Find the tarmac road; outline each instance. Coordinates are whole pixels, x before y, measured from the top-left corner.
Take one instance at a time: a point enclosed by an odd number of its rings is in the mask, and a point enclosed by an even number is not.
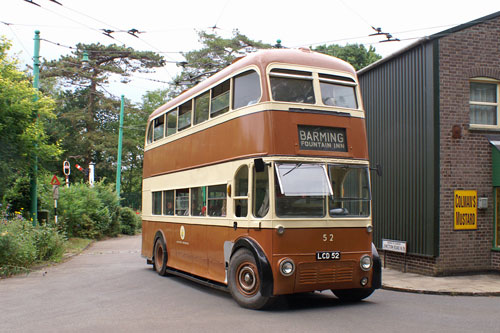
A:
[[[500,315],[500,299],[496,297],[471,297],[415,294],[383,290],[379,290],[363,302],[351,304],[342,303],[329,292],[303,294],[282,298],[273,309],[266,311],[254,311],[240,308],[227,293],[211,289],[177,277],[162,277],[156,274],[140,255],[140,235],[97,242],[81,254],[64,263],[22,276],[0,280],[0,332],[236,332],[461,332],[499,332]]]

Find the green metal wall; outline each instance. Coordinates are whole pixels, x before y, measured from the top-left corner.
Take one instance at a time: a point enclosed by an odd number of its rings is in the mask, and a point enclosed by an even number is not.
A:
[[[381,248],[382,238],[407,241],[408,254],[414,254],[428,256],[437,256],[439,240],[439,112],[435,112],[438,108],[439,92],[438,88],[437,43],[427,42],[418,45],[369,70],[362,71],[358,74],[366,113],[369,153],[372,166],[380,164],[384,170],[381,178],[372,172],[374,240],[376,246]]]

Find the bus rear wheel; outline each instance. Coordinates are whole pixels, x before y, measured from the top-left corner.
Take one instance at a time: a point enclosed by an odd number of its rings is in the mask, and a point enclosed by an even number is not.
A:
[[[163,276],[167,275],[166,271],[167,267],[167,256],[168,258],[165,241],[164,242],[163,237],[157,237],[156,241],[155,242],[153,256],[154,256],[153,260],[153,264],[154,268],[159,275]]]
[[[232,296],[239,305],[245,308],[254,309],[261,309],[271,304],[271,297],[263,296],[261,293],[261,281],[255,258],[249,250],[245,249],[240,249],[232,256],[229,267],[228,276],[228,284],[229,290]]]
[[[332,291],[336,297],[338,297],[341,301],[352,302],[357,302],[362,300],[368,297],[373,293],[375,289],[373,288],[369,288],[363,289],[359,288],[357,289],[332,290]]]

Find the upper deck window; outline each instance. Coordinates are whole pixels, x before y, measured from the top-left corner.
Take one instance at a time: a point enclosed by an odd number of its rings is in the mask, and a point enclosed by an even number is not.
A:
[[[179,131],[187,128],[190,127],[191,123],[191,118],[192,102],[191,100],[179,106],[178,127]]]
[[[195,98],[194,103],[194,123],[195,125],[207,120],[208,120],[209,114],[209,112],[210,92],[207,92],[202,95]]]
[[[333,75],[319,74],[320,79],[320,83],[321,93],[323,104],[333,106],[356,109],[358,108],[356,97],[355,88],[355,82],[350,78]]]
[[[164,137],[164,115],[158,116],[160,117],[155,118],[153,123],[154,129],[153,136],[153,140],[156,141]]]
[[[177,132],[177,116],[178,112],[176,108],[175,110],[171,111],[167,114],[167,118],[166,135],[167,136],[174,134]]]
[[[237,109],[246,106],[250,105],[255,104],[260,100],[261,94],[260,80],[259,76],[256,71],[250,70],[234,77],[233,90],[233,109]]]
[[[154,125],[153,127],[154,121],[151,121],[148,129],[147,136],[147,142],[148,144],[153,142],[153,131]]]
[[[300,103],[315,104],[315,99],[313,85],[313,77],[311,72],[293,70],[283,69],[272,69],[270,73],[270,78],[272,97],[275,101],[279,101]]]
[[[212,89],[211,105],[210,112],[210,116],[213,117],[217,116],[226,112],[229,110],[230,90],[230,80],[226,80],[226,81],[222,83]]]

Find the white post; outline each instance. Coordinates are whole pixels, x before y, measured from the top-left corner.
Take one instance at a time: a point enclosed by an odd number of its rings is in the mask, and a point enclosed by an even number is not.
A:
[[[94,175],[95,163],[91,162],[89,164],[89,185],[90,187],[94,187]]]
[[[56,226],[58,223],[57,208],[57,199],[55,199],[54,202],[54,213],[55,215],[54,216]]]

